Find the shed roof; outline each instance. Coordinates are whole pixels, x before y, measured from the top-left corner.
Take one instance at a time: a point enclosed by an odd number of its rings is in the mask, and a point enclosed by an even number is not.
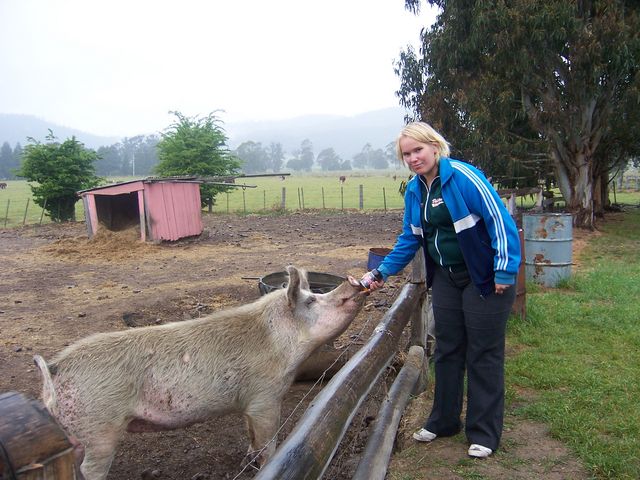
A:
[[[178,178],[172,177],[168,177],[164,178],[160,177],[148,177],[144,179],[139,179],[113,183],[99,186],[88,189],[81,190],[75,193],[81,196],[85,193],[117,187],[142,183],[157,183],[161,182],[184,183],[203,183],[194,177],[182,177]]]

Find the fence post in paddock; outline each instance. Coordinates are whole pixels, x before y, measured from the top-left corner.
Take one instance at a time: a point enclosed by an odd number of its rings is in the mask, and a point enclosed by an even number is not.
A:
[[[365,449],[352,480],[384,480],[395,441],[398,426],[407,405],[413,389],[420,375],[424,361],[424,349],[420,346],[415,345],[410,347],[408,356],[403,367],[393,383],[381,407],[374,424],[372,432],[367,442]]]
[[[423,285],[407,283],[370,338],[338,372],[318,394],[290,434],[280,446],[273,456],[254,478],[254,480],[296,480],[320,478],[326,469],[359,406],[379,377],[394,357],[403,330],[422,293]]]
[[[286,187],[282,187],[281,202],[281,210],[283,210],[283,212],[286,208]]]
[[[45,198],[41,212],[39,223],[39,225],[42,225],[43,217],[46,209],[47,203],[47,199]],[[85,212],[86,210],[86,205],[85,207]],[[83,201],[85,197],[83,197]]]
[[[429,319],[431,318],[428,314],[430,310],[429,297],[425,287],[426,273],[425,259],[422,247],[420,247],[416,253],[411,263],[412,268],[409,282],[423,285],[423,293],[418,302],[418,307],[413,312],[411,318],[411,333],[410,346],[414,345],[422,347],[429,356],[430,350],[428,347]],[[428,361],[422,365],[419,381],[415,385],[414,394],[418,394],[426,390],[428,382]]]
[[[359,209],[362,210],[363,210],[364,206],[364,197],[363,186],[361,183],[359,186]]]
[[[4,226],[5,227],[7,226],[8,216],[9,209],[10,205],[10,199],[7,199],[7,204],[5,213]]]
[[[26,221],[28,209],[30,201],[30,198],[28,198],[27,201],[24,213],[23,220],[23,227],[26,223]]]

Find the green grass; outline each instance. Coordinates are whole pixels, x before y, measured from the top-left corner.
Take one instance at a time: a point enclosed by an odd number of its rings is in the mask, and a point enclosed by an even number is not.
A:
[[[531,285],[527,286],[527,320],[511,322],[508,340],[514,351],[519,352],[507,361],[508,398],[515,399],[518,391],[530,392],[533,399],[517,410],[518,415],[548,423],[552,434],[572,448],[596,479],[638,479],[640,475],[640,209],[629,207],[621,219],[613,218],[601,224],[601,235],[593,235],[581,255],[581,269],[558,289],[544,289]],[[637,193],[624,200],[625,203],[639,205]]]
[[[397,209],[403,207],[403,198],[398,191],[401,181],[407,178],[407,172],[384,171],[386,172],[357,172],[346,173],[347,179],[343,185],[339,181],[340,171],[330,174],[297,174],[286,177],[284,181],[277,177],[272,177],[237,179],[236,184],[254,186],[256,188],[236,188],[227,194],[219,194],[213,207],[213,213],[267,213],[281,210],[283,187],[285,191],[285,211],[309,209],[356,210],[360,209],[360,189],[362,185],[362,210],[385,209]],[[41,223],[42,208],[34,203],[28,183],[24,181],[7,181],[7,188],[0,191],[0,227],[12,227],[24,224],[31,225]],[[76,203],[76,219],[84,220],[84,210],[82,202]],[[134,178],[109,178],[109,183],[132,180]],[[42,217],[42,222],[46,224],[49,220],[45,213]],[[392,178],[396,173],[396,181]]]
[[[398,191],[401,181],[407,178],[406,172],[396,176],[396,180],[393,179],[393,172],[376,173],[346,173],[347,181],[343,184],[339,183],[339,172],[333,174],[292,175],[282,180],[278,177],[273,177],[237,179],[235,183],[256,186],[256,188],[237,188],[230,192],[217,196],[213,211],[220,213],[247,213],[280,210],[282,205],[283,187],[285,191],[285,210],[322,209],[360,209],[360,188],[362,187],[363,210],[380,209],[395,209],[403,207],[403,198]]]

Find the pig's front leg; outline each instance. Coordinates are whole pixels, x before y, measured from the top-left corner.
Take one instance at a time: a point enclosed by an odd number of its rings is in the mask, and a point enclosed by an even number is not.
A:
[[[242,464],[253,463],[259,467],[263,466],[266,462],[275,452],[277,439],[275,437],[280,421],[280,401],[271,399],[267,401],[263,399],[261,400],[256,400],[245,410],[245,415],[250,443],[248,452]]]

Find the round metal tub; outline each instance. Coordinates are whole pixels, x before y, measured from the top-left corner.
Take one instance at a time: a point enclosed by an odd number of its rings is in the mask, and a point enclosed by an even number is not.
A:
[[[310,289],[315,293],[326,293],[336,288],[345,280],[343,277],[325,273],[315,272],[307,272]],[[269,274],[260,278],[258,286],[262,296],[278,289],[286,287],[288,280],[288,274],[284,271]]]

